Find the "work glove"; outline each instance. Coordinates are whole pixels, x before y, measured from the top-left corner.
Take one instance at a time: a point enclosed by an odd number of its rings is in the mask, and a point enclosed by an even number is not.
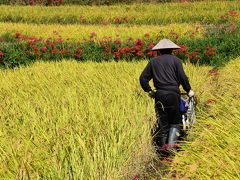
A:
[[[194,91],[190,90],[188,93],[189,98],[190,97],[193,97],[194,95]]]
[[[148,92],[148,96],[152,98],[155,98],[155,91],[152,90]]]

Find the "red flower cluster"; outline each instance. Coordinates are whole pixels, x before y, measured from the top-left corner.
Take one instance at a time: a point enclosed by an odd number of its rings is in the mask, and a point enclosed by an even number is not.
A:
[[[3,61],[4,53],[0,51],[0,63],[4,62]]]
[[[135,40],[135,42],[131,45],[132,39],[127,40],[129,41],[128,46],[130,46],[131,47],[119,47],[115,53],[114,51],[114,55],[116,59],[120,59],[121,58],[125,55],[125,57],[127,56],[131,56],[139,58],[142,57],[152,57],[157,55],[156,52],[150,50],[154,47],[154,44],[151,42],[146,48],[144,41],[140,39]]]
[[[152,48],[155,46],[152,42],[148,44],[148,51],[150,52],[147,53],[149,57],[153,57],[157,56],[157,52],[156,51],[152,51]]]
[[[0,51],[0,58],[3,58],[4,54],[4,53]]]
[[[234,17],[238,15],[237,11],[235,10],[229,10],[228,13],[228,15]]]
[[[114,52],[114,55],[116,59],[120,59],[123,55],[130,55],[132,52],[133,54],[133,52],[132,48],[120,48],[116,51],[118,52]]]
[[[42,47],[41,50],[42,53],[46,53],[47,51],[47,47]]]
[[[201,58],[197,55],[199,55],[199,51],[198,53],[196,50],[191,53],[187,54],[187,56],[190,61],[194,60],[198,60]]]
[[[64,41],[60,35],[55,31],[52,33],[58,37],[56,38],[49,38],[45,40],[34,37],[30,37],[23,35],[22,34],[18,32],[14,34],[14,37],[19,40],[17,41],[22,41],[27,42],[27,43],[29,47],[29,53],[34,55],[38,57],[40,57],[46,54],[54,56],[59,56],[63,57],[66,56],[75,57],[76,59],[80,59],[82,54],[82,50],[81,52],[80,49],[77,49],[75,53],[73,49],[66,49],[64,45]]]
[[[212,56],[216,54],[216,49],[212,47],[208,46],[206,46],[205,49],[204,54],[207,56]]]
[[[22,33],[16,32],[14,36],[16,38],[20,40],[20,41],[23,40],[21,41],[26,41],[30,44],[33,44],[39,41],[41,41],[41,39],[39,38],[26,36],[21,34]]]
[[[182,53],[182,54],[186,55],[187,53],[188,47],[184,45],[179,45],[180,47],[181,48],[174,51],[175,55],[178,55]]]
[[[19,32],[15,33],[13,37],[15,38],[16,42],[23,41],[26,46],[23,49],[30,58],[39,59],[37,58],[46,59],[53,59],[70,58],[74,58],[80,60],[85,60],[84,57],[92,57],[84,54],[85,53],[98,53],[97,58],[106,60],[117,59],[123,59],[128,60],[144,58],[151,58],[157,56],[157,52],[152,50],[156,43],[157,42],[152,41],[152,38],[147,38],[151,35],[147,34],[144,35],[143,39],[138,39],[134,40],[130,37],[127,41],[123,42],[118,35],[116,39],[112,39],[112,37],[105,37],[101,40],[97,39],[97,32],[92,32],[89,37],[89,38],[82,42],[66,42],[55,30],[53,38],[49,38],[45,40],[34,37],[30,37],[23,35]],[[187,60],[194,63],[204,59],[204,63],[213,58],[216,53],[216,49],[212,47],[208,46],[201,48],[202,49],[189,50],[188,46],[180,44],[180,49],[174,51],[174,54],[183,60]],[[87,48],[97,48],[92,52],[84,51],[85,46]],[[4,56],[0,54],[0,59]],[[97,56],[93,54],[94,59]],[[171,34],[176,35],[176,32]]]
[[[76,59],[80,59],[82,54],[82,49],[81,48],[77,48],[76,51],[75,57]]]

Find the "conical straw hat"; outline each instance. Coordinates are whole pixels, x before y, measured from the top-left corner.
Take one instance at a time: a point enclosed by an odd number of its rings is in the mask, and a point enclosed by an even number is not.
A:
[[[164,49],[179,49],[181,48],[170,40],[168,39],[162,39],[159,43],[152,48],[153,51]]]

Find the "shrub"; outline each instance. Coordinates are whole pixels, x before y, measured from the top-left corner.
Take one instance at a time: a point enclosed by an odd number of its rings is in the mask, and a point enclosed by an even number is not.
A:
[[[29,54],[27,48],[26,43],[19,42],[13,43],[9,42],[11,43],[1,43],[0,46],[0,58],[1,66],[8,67],[6,68],[11,68],[18,67],[18,66],[31,64],[35,59],[34,57]]]

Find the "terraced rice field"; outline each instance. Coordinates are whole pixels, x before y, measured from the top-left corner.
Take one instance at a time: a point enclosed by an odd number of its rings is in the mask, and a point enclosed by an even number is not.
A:
[[[240,175],[239,163],[239,122],[240,118],[239,109],[239,53],[239,17],[240,3],[236,1],[218,1],[212,2],[142,4],[103,6],[11,6],[1,5],[0,18],[0,160],[0,179],[136,179],[239,179]],[[151,129],[155,124],[154,103],[141,89],[139,83],[139,75],[147,63],[149,57],[149,47],[163,37],[167,37],[181,44],[182,48],[178,54],[184,61],[184,68],[198,99],[197,114],[198,122],[189,134],[185,142],[181,145],[182,151],[176,154],[171,164],[166,165],[160,162],[151,145]],[[111,37],[111,41],[102,41],[106,37]],[[223,66],[219,68],[219,61]]]

